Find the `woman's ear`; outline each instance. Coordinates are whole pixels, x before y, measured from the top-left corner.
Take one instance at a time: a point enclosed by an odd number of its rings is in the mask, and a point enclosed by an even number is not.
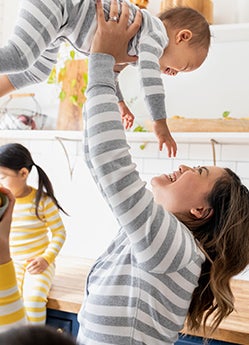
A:
[[[192,32],[190,30],[186,29],[183,29],[179,31],[176,35],[176,43],[179,43],[183,41],[187,42],[188,41],[192,38]]]
[[[210,208],[203,207],[199,207],[201,208],[194,208],[190,210],[190,213],[196,217],[198,219],[205,219],[211,217],[213,213],[213,209],[209,207]]]

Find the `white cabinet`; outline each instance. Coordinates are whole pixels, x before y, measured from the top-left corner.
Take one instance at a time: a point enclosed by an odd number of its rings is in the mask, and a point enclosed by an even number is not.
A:
[[[235,42],[249,41],[249,23],[239,23],[235,24],[223,24],[211,25],[210,29],[212,34],[212,39],[213,43]]]

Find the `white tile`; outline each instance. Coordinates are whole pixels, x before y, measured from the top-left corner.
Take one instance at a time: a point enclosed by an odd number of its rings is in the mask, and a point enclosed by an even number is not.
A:
[[[221,158],[222,160],[226,160],[245,161],[249,162],[248,145],[238,145],[232,144],[234,145],[222,145]]]
[[[130,151],[132,156],[142,158],[158,158],[160,152],[158,148],[158,144],[153,143],[149,143],[145,141],[146,142],[138,142],[130,143],[131,150]]]
[[[235,172],[237,172],[237,163],[234,161],[227,161],[219,160],[216,162],[216,166],[225,168],[229,168]]]
[[[149,159],[144,159],[144,168],[143,173],[150,174],[161,174],[172,170],[172,160],[168,159],[151,159],[147,158]]]
[[[214,159],[213,150],[211,143],[209,144],[190,144],[189,147],[189,156],[191,159],[206,160],[212,160]],[[215,145],[215,154],[216,160],[219,159],[220,159],[220,145]]]
[[[249,179],[249,162],[238,162],[237,167],[237,171],[238,175],[242,177],[242,178],[246,178]]]

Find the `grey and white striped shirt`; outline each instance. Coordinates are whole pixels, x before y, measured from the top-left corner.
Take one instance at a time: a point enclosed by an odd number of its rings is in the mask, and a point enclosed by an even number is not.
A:
[[[88,55],[90,50],[92,40],[97,26],[96,17],[95,0],[22,0],[17,22],[14,29],[14,33],[5,47],[0,48],[0,73],[8,73],[8,77],[10,81],[16,89],[46,80],[56,61],[59,48],[62,42],[66,40],[70,42],[76,49],[86,55]],[[153,16],[146,10],[142,10],[143,18],[143,23],[141,29],[135,37],[131,40],[129,47],[129,53],[132,55],[139,55],[139,60],[138,65],[141,77],[141,84],[144,90],[145,98],[150,113],[153,120],[166,118],[164,89],[158,60],[168,43],[168,37],[163,23],[157,18]],[[110,7],[110,0],[103,0],[106,18],[108,18]],[[130,21],[133,21],[137,8],[132,4],[130,4]],[[118,89],[118,96],[121,101],[122,95]],[[119,4],[123,1],[119,0]]]
[[[152,194],[140,178],[135,165],[132,161],[118,110],[113,70],[114,60],[111,56],[100,54],[92,54],[89,59],[89,83],[87,93],[87,102],[85,106],[85,129],[84,148],[86,161],[93,177],[102,194],[120,225],[120,230],[106,252],[97,260],[88,277],[84,302],[78,316],[80,327],[78,338],[79,344],[90,345],[104,344],[127,345],[161,345],[172,344],[177,340],[178,332],[182,329],[193,291],[197,285],[202,263],[205,259],[190,231],[173,215],[154,202]]]

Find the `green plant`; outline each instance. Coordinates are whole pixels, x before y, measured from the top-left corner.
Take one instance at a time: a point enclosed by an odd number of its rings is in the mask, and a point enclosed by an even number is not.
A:
[[[133,132],[148,132],[148,130],[146,130],[143,126],[139,124],[139,125],[136,126],[133,130]],[[140,145],[140,149],[143,150],[145,149],[146,145],[146,143],[144,143]]]
[[[133,130],[133,132],[149,132],[141,125],[137,125]]]
[[[68,80],[70,73],[71,64],[70,62],[79,60],[79,53],[73,49],[70,45],[66,43],[61,49],[58,55],[58,62],[53,68],[49,76],[47,83],[50,84],[55,84],[59,86],[59,96],[60,101],[64,101],[67,97],[71,103],[77,107],[82,108],[84,98],[82,97],[85,93],[87,87],[88,79],[88,74],[86,70],[82,71],[80,78],[74,76],[71,80]],[[70,86],[65,87],[64,83],[66,79]]]
[[[228,118],[230,114],[230,111],[224,111],[222,114],[223,119],[224,118]]]

